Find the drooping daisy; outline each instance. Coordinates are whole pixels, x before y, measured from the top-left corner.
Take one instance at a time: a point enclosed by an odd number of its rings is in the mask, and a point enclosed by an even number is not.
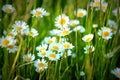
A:
[[[55,26],[61,29],[63,29],[67,27],[68,27],[69,21],[69,17],[64,14],[62,14],[58,16],[55,18]]]
[[[60,54],[56,54],[55,52],[49,51],[48,50],[47,57],[50,58],[48,59],[52,61],[56,61],[60,59]]]
[[[47,51],[42,51],[36,54],[38,55],[38,56],[43,58],[46,57],[47,57]]]
[[[86,35],[81,39],[85,42],[89,42],[93,39],[94,35],[92,34],[87,34],[89,35]]]
[[[18,46],[17,46],[14,44],[7,46],[7,51],[8,49],[9,53],[13,53],[18,50]]]
[[[61,52],[60,55],[65,58],[68,56],[71,56],[72,54],[71,55],[72,51],[70,50],[66,50],[68,51]]]
[[[80,9],[80,7],[77,11],[77,14],[75,10],[74,13],[77,17],[82,17],[86,16],[87,13],[85,9]]]
[[[43,44],[36,47],[37,52],[38,51],[45,51],[47,49],[48,45],[47,44]]]
[[[98,35],[102,37],[104,39],[108,40],[112,38],[112,34],[113,34],[111,29],[106,27],[102,27],[101,30],[98,31]]]
[[[113,74],[118,78],[120,78],[120,68],[116,68],[110,72]]]
[[[90,54],[88,53],[94,52],[95,49],[94,46],[90,45],[86,45],[84,48],[85,52],[83,53],[88,54]]]
[[[11,13],[14,12],[15,8],[10,4],[5,4],[7,5],[3,5],[2,10],[7,13]]]
[[[118,16],[116,15],[120,15],[120,7],[118,7],[112,11],[113,15]]]
[[[37,17],[42,17],[46,15],[47,13],[45,9],[43,8],[36,8],[38,9],[34,9],[30,12],[33,16],[34,18],[34,16]]]
[[[42,60],[38,59],[36,61],[35,59],[34,65],[36,68],[37,72],[39,72],[44,70],[48,68],[48,63],[45,61],[47,60],[41,59]]]
[[[63,42],[62,44],[64,49],[73,49],[74,47],[71,43],[67,42]]]
[[[101,4],[102,5],[98,7],[98,10],[100,10],[100,9],[104,12],[106,12],[108,4],[109,3],[104,2]]]
[[[23,57],[23,61],[28,62],[33,61],[35,59],[35,55],[30,53],[29,54],[25,54]]]
[[[13,44],[17,41],[15,40],[11,37],[7,37],[9,36],[5,37],[3,35],[1,39],[0,37],[0,46],[3,47],[8,47],[8,46]]]
[[[59,52],[63,51],[62,45],[59,43],[55,43],[57,42],[50,44],[49,46],[49,50],[58,51]]]
[[[77,31],[81,33],[84,33],[85,32],[85,28],[82,26],[78,26],[74,28],[73,31]]]
[[[25,23],[27,22],[21,21],[15,21],[15,22],[12,27],[14,31],[19,32],[24,34],[24,32],[28,27],[29,26]]]
[[[50,44],[56,41],[56,38],[54,37],[45,37],[44,41],[43,42],[47,44]]]
[[[36,29],[32,28],[31,29],[27,29],[25,32],[26,35],[34,37],[38,35],[38,31]]]
[[[80,24],[81,23],[77,20],[70,20],[69,25],[73,27],[74,27]]]
[[[113,20],[108,20],[108,24],[110,28],[111,28],[113,33],[115,34],[117,31],[117,27],[118,29],[117,23]]]
[[[64,29],[62,29],[59,34],[58,36],[64,36],[69,35],[72,31],[68,28]]]

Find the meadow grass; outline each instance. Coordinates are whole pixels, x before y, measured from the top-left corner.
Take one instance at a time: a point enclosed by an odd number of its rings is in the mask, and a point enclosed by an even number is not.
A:
[[[113,75],[112,70],[116,68],[120,68],[119,57],[120,59],[120,5],[120,1],[118,0],[105,0],[103,1],[107,3],[107,8],[103,13],[102,6],[102,0],[100,0],[100,5],[98,7],[90,6],[90,2],[95,2],[95,0],[41,0],[1,0],[0,3],[0,73],[1,77],[0,80],[28,80],[27,77],[31,80],[115,80],[120,79],[120,70]],[[64,18],[67,16],[71,20],[78,20],[80,23],[73,27],[70,25],[71,21],[67,24],[67,28],[62,28],[62,29],[57,26],[56,25],[56,21],[57,23],[56,17],[61,16],[61,17],[58,18],[62,18],[62,16],[60,15],[65,14]],[[28,26],[24,33],[24,31],[18,32],[13,31],[13,33],[16,33],[14,37],[10,38],[7,38],[8,37],[8,33],[14,30],[12,26],[16,23],[14,22],[19,20],[20,21],[24,21]],[[49,13],[43,14],[43,17],[38,16],[34,16],[30,13],[33,9],[37,9],[39,7],[43,8]],[[43,44],[47,44],[46,53],[47,51],[47,56],[45,57],[41,57],[37,54],[42,52],[43,51],[38,51],[37,48],[40,44],[41,47]],[[54,29],[61,30],[66,30],[70,28],[70,33],[66,35],[61,35],[63,34],[58,31],[55,33],[58,35],[52,35],[51,36],[50,31]],[[14,11],[10,13],[6,11],[2,10],[3,6],[7,4],[11,4],[15,9]],[[77,14],[77,10],[80,9],[80,8],[86,10],[86,15],[82,17],[78,17]],[[52,44],[46,43],[45,40],[46,37],[54,37],[56,41]],[[28,28],[29,32],[32,28],[36,29],[37,33],[36,37],[31,36],[33,33],[30,34],[26,33]],[[17,45],[17,50],[12,53],[7,49],[13,44]],[[101,37],[98,32],[105,26],[104,30],[108,27],[107,31],[112,30],[108,33],[103,33],[102,31]],[[85,29],[85,32],[78,31],[76,27],[80,25]],[[56,43],[60,49],[60,51],[56,50],[52,50],[53,49],[51,47],[55,45]],[[83,37],[87,35],[92,33],[93,37],[92,39],[90,35],[89,39],[84,40]],[[65,42],[69,42],[73,46],[66,46],[67,48],[66,50],[63,46]],[[7,43],[2,43],[5,38],[12,40],[10,41],[9,41],[7,46],[6,46],[2,44],[7,44]],[[57,55],[51,57],[56,57],[55,59],[51,59],[49,55],[51,51],[53,51],[51,52]],[[114,20],[116,24],[115,25],[111,23],[111,25],[109,24],[109,20]],[[113,10],[119,7],[118,12],[117,10],[116,16],[113,12]],[[64,26],[64,22],[60,21],[62,22],[58,22],[58,24],[62,24],[62,27]],[[24,55],[30,54],[31,52],[32,58]],[[43,62],[39,65],[40,61],[37,65],[37,60],[39,60]],[[90,46],[94,47],[90,47],[85,50],[86,45]],[[110,27],[111,26],[116,26],[115,30]],[[36,15],[39,15],[43,13],[41,13],[36,13]],[[106,39],[107,35],[108,36],[112,37]],[[75,32],[71,29],[75,28]],[[2,39],[2,38],[4,35],[4,39]],[[72,52],[67,52],[70,50]],[[96,24],[96,27],[93,26]],[[113,32],[116,31],[115,33]],[[63,32],[66,33],[68,32]],[[63,54],[62,56],[60,55]]]

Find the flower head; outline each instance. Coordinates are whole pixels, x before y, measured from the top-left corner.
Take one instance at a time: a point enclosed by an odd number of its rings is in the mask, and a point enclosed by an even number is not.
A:
[[[37,52],[38,51],[45,51],[47,49],[48,45],[47,44],[43,44],[36,47]]]
[[[93,39],[94,35],[92,34],[87,34],[89,35],[86,35],[81,39],[85,42],[89,42]]]
[[[116,76],[116,77],[120,78],[120,68],[116,68],[110,72]]]
[[[86,16],[86,12],[87,13],[85,9],[80,9],[80,7],[77,11],[77,14],[75,10],[74,14],[78,17],[82,17]]]
[[[28,28],[25,32],[26,35],[34,37],[38,35],[38,31],[36,29],[33,28],[29,30]]]
[[[69,25],[73,27],[74,27],[80,24],[81,23],[77,20],[70,20]]]
[[[8,4],[4,5],[3,4],[2,10],[7,13],[12,13],[15,9],[12,5]]]
[[[94,46],[90,45],[86,45],[84,48],[85,52],[83,53],[88,54],[94,51],[95,50]]]
[[[7,51],[8,49],[9,53],[13,53],[18,50],[18,46],[14,45],[16,44],[12,44],[8,46],[7,47]]]
[[[120,7],[118,7],[112,11],[113,15],[118,16],[116,15],[120,15]]]
[[[60,59],[60,54],[56,54],[55,52],[49,51],[48,50],[47,57],[50,58],[48,59],[52,61],[56,61]]]
[[[84,33],[85,32],[85,28],[82,26],[78,26],[74,28],[73,31],[77,31],[81,33]]]
[[[28,53],[30,54],[25,54],[23,57],[23,61],[28,62],[33,61],[35,58],[34,54]]]
[[[47,57],[47,51],[42,51],[36,54],[38,55],[38,56],[43,58],[46,57]]]

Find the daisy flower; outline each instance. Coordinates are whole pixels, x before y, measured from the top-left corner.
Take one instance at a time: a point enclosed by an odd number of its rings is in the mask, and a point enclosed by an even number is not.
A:
[[[85,74],[85,72],[84,71],[80,71],[80,76],[84,76]]]
[[[9,37],[15,37],[17,34],[18,33],[13,30],[9,32],[8,33],[5,29],[3,32],[3,34]]]
[[[113,74],[118,78],[120,78],[120,68],[116,68],[110,72]]]
[[[82,38],[83,41],[85,42],[89,42],[93,39],[94,35],[93,34],[90,34],[86,35],[83,37]]]
[[[1,39],[0,37],[0,46],[3,47],[7,47],[15,43],[16,43],[16,39],[15,41],[12,37],[7,37],[9,36],[5,37],[3,35]]]
[[[8,49],[9,53],[13,53],[18,50],[18,46],[17,46],[14,44],[7,46],[7,51]]]
[[[88,54],[89,53],[94,52],[95,49],[94,46],[90,45],[86,45],[84,48],[85,52],[83,53]]]
[[[45,37],[44,41],[43,42],[47,44],[50,44],[56,41],[56,38],[54,37]]]
[[[28,27],[29,26],[25,23],[27,22],[21,21],[15,21],[15,22],[12,27],[14,31],[19,32],[22,34]]]
[[[106,12],[108,4],[109,3],[104,2],[101,4],[102,5],[98,7],[98,10],[100,10],[100,9],[104,12]]]
[[[120,7],[118,7],[112,11],[113,15],[118,16],[116,15],[120,15]]]
[[[38,59],[36,61],[35,59],[34,65],[36,68],[37,72],[39,72],[44,70],[48,68],[48,63],[45,61],[47,60],[41,59],[42,60]]]
[[[60,54],[56,54],[55,52],[49,51],[48,50],[47,57],[50,59],[48,60],[55,61],[60,59]]]
[[[73,29],[73,31],[77,32],[75,31],[79,31],[80,33],[84,33],[85,32],[85,28],[82,26],[78,26]]]
[[[108,40],[112,38],[112,34],[113,34],[111,29],[106,27],[102,27],[101,30],[98,31],[98,35],[101,36],[103,37],[101,38]]]
[[[73,49],[74,47],[71,43],[67,42],[63,42],[62,44],[64,49]]]
[[[65,58],[68,56],[71,56],[72,55],[72,51],[71,50],[67,50],[67,51],[62,52],[59,54]]]
[[[7,5],[3,5],[2,10],[7,13],[11,13],[14,12],[15,8],[10,4],[5,4]]]
[[[26,35],[34,37],[38,35],[38,31],[36,29],[32,28],[30,29],[28,28],[25,32]]]
[[[43,44],[36,47],[37,52],[38,51],[45,51],[47,49],[48,45],[47,44]]]
[[[115,34],[117,31],[117,27],[118,29],[117,23],[113,20],[108,20],[108,24],[110,28],[111,28],[113,33]]]
[[[35,58],[34,54],[28,53],[30,54],[25,54],[23,57],[23,61],[28,62],[33,61]]]
[[[63,51],[62,45],[58,43],[55,42],[55,43],[50,44],[49,46],[49,50],[58,51],[59,52]]]
[[[46,57],[47,57],[47,51],[42,51],[36,54],[38,55],[38,56],[43,58]]]
[[[55,18],[55,26],[56,26],[61,29],[68,27],[69,21],[69,17],[64,14],[62,14],[58,16]]]
[[[77,17],[82,17],[86,16],[86,12],[87,13],[85,9],[80,9],[80,7],[77,11],[77,15],[75,10],[74,13]]]
[[[64,36],[69,35],[72,31],[68,28],[61,30],[58,36]]]
[[[104,54],[104,56],[105,58],[109,58],[113,57],[114,54],[112,53],[106,53],[108,54]]]
[[[37,17],[42,17],[46,15],[47,15],[47,13],[44,8],[36,8],[38,9],[34,9],[30,12],[33,16],[34,18],[34,16]]]
[[[77,20],[70,20],[69,25],[73,27],[74,27],[80,24],[81,23]]]
[[[90,2],[90,6],[95,7],[99,7],[101,3],[102,5],[103,1],[104,0],[95,0],[92,2]]]
[[[93,24],[93,28],[97,28],[98,26],[98,24]]]
[[[54,29],[52,30],[50,30],[49,34],[50,32],[50,35],[60,36],[59,35],[61,31],[62,30]]]

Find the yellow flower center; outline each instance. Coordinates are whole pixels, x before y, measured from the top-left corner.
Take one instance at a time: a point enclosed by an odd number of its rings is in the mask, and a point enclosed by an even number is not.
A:
[[[34,33],[30,31],[28,33],[29,37],[30,36]]]
[[[35,14],[36,15],[38,16],[42,14],[41,13],[40,11],[36,11]]]
[[[117,75],[120,76],[120,72],[118,72]]]
[[[55,58],[56,56],[56,55],[51,53],[50,56],[51,58]]]
[[[9,44],[9,40],[5,39],[2,41],[2,45],[8,46],[7,45]]]
[[[94,2],[93,5],[93,7],[96,7],[100,5],[100,1],[96,2]]]
[[[27,61],[31,61],[33,59],[30,57],[26,57],[25,60]]]
[[[12,12],[11,11],[11,9],[10,8],[6,8],[5,12],[6,11],[8,13]]]
[[[70,48],[70,45],[67,43],[65,43],[64,46],[66,48]]]
[[[9,47],[8,45],[8,48],[13,49],[14,47],[14,45],[10,45]]]
[[[106,37],[109,36],[109,32],[107,31],[103,31],[102,34],[102,36]]]
[[[57,51],[58,50],[59,50],[58,46],[53,46],[53,49]]]
[[[44,63],[41,62],[39,63],[38,64],[39,67],[44,67]]]
[[[12,38],[13,34],[12,33],[8,33],[7,36],[11,36]]]
[[[72,27],[76,26],[76,23],[72,23],[71,26],[74,26]]]
[[[46,55],[46,52],[41,52],[41,55],[44,56]]]
[[[66,21],[63,17],[60,21],[60,24],[63,25],[67,22]]]
[[[83,12],[78,12],[77,15],[78,17],[82,17],[84,15]]]
[[[89,42],[93,39],[89,37],[88,37],[86,40],[86,42]]]
[[[52,40],[48,40],[48,43],[52,43],[54,41]]]
[[[62,31],[63,36],[64,35],[66,35],[70,32],[67,30],[66,30]]]
[[[19,26],[17,26],[16,29],[17,31],[21,31],[19,30],[23,29]]]
[[[41,47],[40,50],[41,51],[45,50],[45,48],[43,47]]]
[[[63,56],[68,56],[68,53],[66,52],[64,52]]]

